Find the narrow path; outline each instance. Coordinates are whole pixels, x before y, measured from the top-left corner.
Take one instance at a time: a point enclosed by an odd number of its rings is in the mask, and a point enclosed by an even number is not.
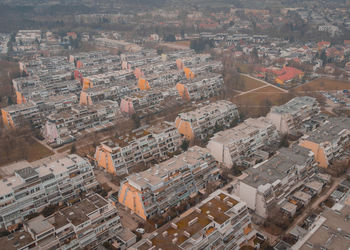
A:
[[[288,90],[286,90],[275,85],[267,82],[263,80],[256,78],[247,74],[244,74],[242,73],[240,74],[255,80],[258,81],[259,81],[267,85],[271,86],[280,90],[283,92],[288,93]],[[264,87],[266,87],[265,85]]]
[[[240,94],[236,95],[237,96],[245,95],[245,94],[256,91],[257,90],[267,87],[268,86],[263,85],[265,86],[261,86],[257,88],[249,90],[245,92],[241,92]],[[272,92],[275,93],[277,92]],[[265,91],[264,93],[266,93]]]

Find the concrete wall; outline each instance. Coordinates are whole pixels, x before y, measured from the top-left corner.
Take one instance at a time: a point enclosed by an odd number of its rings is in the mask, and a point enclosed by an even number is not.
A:
[[[177,117],[175,121],[175,125],[181,135],[184,135],[187,140],[193,140],[195,136],[193,131],[192,128],[191,123],[186,121],[182,121],[180,117]]]
[[[147,219],[147,217],[145,213],[143,205],[140,191],[139,191],[131,186],[126,182],[124,183],[123,183],[120,189],[119,194],[118,201],[126,207],[133,211],[136,214],[145,220]]]
[[[318,164],[321,167],[327,168],[329,164],[328,160],[324,151],[323,147],[319,146],[321,145],[307,140],[301,140],[299,144],[301,146],[310,149],[314,154],[314,159]]]

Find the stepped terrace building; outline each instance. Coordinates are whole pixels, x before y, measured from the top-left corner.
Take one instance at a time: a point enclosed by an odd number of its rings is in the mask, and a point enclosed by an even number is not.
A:
[[[123,230],[118,213],[117,208],[99,195],[94,193],[89,193],[86,198],[71,206],[60,209],[52,215],[46,218],[42,214],[24,222],[24,230],[14,232],[7,237],[0,238],[0,243],[6,250],[27,249],[31,248],[36,249],[93,249],[114,237]]]
[[[89,190],[97,185],[97,183],[91,166],[88,161],[76,155],[69,155],[56,161],[36,167],[24,162],[22,166],[11,176],[5,177],[0,180],[0,223],[1,227],[7,228],[14,224],[20,223],[28,216],[51,204],[56,204],[60,202],[68,200],[79,195],[80,192]]]
[[[271,158],[244,171],[245,178],[239,181],[239,182],[234,188],[234,193],[242,199],[252,211],[263,218],[267,218],[270,210],[278,205],[282,206],[288,195],[300,187],[314,176],[316,170],[313,159],[313,153],[309,150],[294,144],[291,148],[282,148]]]
[[[215,158],[218,161],[229,167],[236,163],[242,164],[247,157],[251,156],[254,152],[263,147],[279,140],[279,136],[274,125],[269,120],[264,117],[254,119],[250,118],[242,123],[230,129],[216,133],[210,140],[207,147]]]
[[[220,100],[186,113],[180,113],[175,120],[175,124],[179,131],[186,139],[191,140],[197,137],[203,139],[209,134],[214,133],[215,126],[220,126],[228,128],[231,124],[233,122],[239,119],[239,115],[238,110],[236,105],[228,101]]]
[[[280,106],[276,106],[272,107],[270,112],[267,114],[267,118],[271,120],[281,134],[286,134],[295,132],[300,126],[303,122],[307,120],[313,115],[319,113],[320,109],[317,100],[312,97],[305,96],[301,97],[296,97],[290,101],[285,104]]]
[[[215,161],[207,149],[194,146],[187,151],[166,161],[154,166],[146,171],[134,174],[127,177],[125,182],[121,186],[118,199],[120,203],[145,220],[157,214],[163,213],[171,207],[176,205],[181,201],[205,188],[209,182],[217,180],[219,174],[219,170]]]
[[[246,204],[240,200],[237,196],[229,194],[221,190],[217,190],[206,199],[196,206],[187,211],[179,217],[174,219],[168,226],[162,228],[158,231],[151,234],[148,238],[143,240],[130,248],[136,250],[151,249],[189,249],[193,250],[202,249],[239,249],[257,234],[253,228]]]
[[[114,141],[107,141],[103,142],[96,148],[95,159],[98,166],[103,168],[110,173],[119,175],[128,173],[128,169],[131,167],[141,163],[146,163],[155,159],[161,159],[167,157],[168,153],[172,153],[179,149],[181,142],[181,137],[173,124],[167,122],[163,122],[151,127],[134,130],[131,134],[121,136]]]
[[[311,132],[305,135],[301,138],[300,145],[313,151],[315,159],[319,166],[327,168],[330,164],[336,160],[340,160],[344,153],[350,144],[350,119],[345,117],[337,117],[335,118],[330,118],[323,124],[318,128]]]
[[[69,110],[51,114],[47,118],[45,125],[43,126],[42,133],[47,142],[59,145],[69,142],[81,131],[90,132],[100,130],[107,127],[112,126],[117,119],[124,119],[119,109],[118,103],[110,100],[104,100],[92,106],[87,106],[75,105]]]
[[[221,74],[211,73],[206,73],[208,74],[203,74],[198,77],[193,77],[189,79],[186,79],[176,84],[176,88],[178,91],[180,96],[185,100],[189,101],[193,101],[207,99],[214,96],[218,95],[222,89],[223,85],[223,79]]]

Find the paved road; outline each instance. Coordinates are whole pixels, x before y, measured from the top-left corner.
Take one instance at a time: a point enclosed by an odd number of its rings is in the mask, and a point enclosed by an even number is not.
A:
[[[94,172],[96,178],[99,183],[102,184],[107,183],[108,186],[113,189],[112,190],[111,193],[113,193],[117,191],[119,191],[120,187],[114,183],[107,177],[108,173],[106,173],[102,170],[98,169],[95,169]]]

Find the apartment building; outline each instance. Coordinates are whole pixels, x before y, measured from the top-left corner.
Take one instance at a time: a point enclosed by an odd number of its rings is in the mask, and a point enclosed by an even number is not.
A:
[[[317,100],[312,97],[304,96],[302,97],[296,97],[290,101],[285,104],[280,106],[276,106],[272,107],[270,112],[268,113],[266,117],[271,120],[276,127],[279,133],[284,134],[292,133],[299,129],[303,122],[309,119],[313,115],[319,113],[320,109]]]
[[[18,127],[25,124],[26,122],[31,121],[35,124],[39,118],[39,109],[37,105],[33,102],[27,102],[27,103],[12,105],[5,107],[1,109],[2,116],[2,120],[4,124],[7,128],[13,128]]]
[[[179,217],[174,219],[169,225],[156,232],[152,233],[148,238],[143,240],[130,248],[136,250],[151,249],[190,249],[194,250],[201,249],[239,249],[256,235],[256,231],[252,226],[250,216],[246,204],[235,195],[231,195],[221,190],[217,190],[206,199],[199,204],[187,211]]]
[[[263,218],[267,218],[270,210],[274,207],[284,205],[285,198],[292,192],[301,186],[315,174],[316,169],[313,160],[313,153],[307,149],[294,144],[291,148],[282,148],[276,152],[274,156],[269,159],[250,168],[244,171],[245,178],[239,181],[239,182],[234,188],[234,193],[244,201],[250,209]]]
[[[137,78],[150,75],[162,74],[167,72],[176,70],[177,72],[182,73],[177,70],[177,67],[175,61],[166,61],[166,55],[162,55],[162,60],[163,61],[150,64],[146,64],[139,67],[135,68],[134,73],[136,78]]]
[[[163,92],[157,89],[153,89],[155,90],[143,91],[139,91],[141,92],[134,93],[121,99],[120,108],[121,112],[125,114],[131,115],[137,113],[137,112],[141,112],[147,109],[149,110],[158,106],[164,99],[164,97]]]
[[[22,104],[17,104],[8,106],[2,109],[2,118],[4,123],[7,128],[13,128],[25,125],[26,124],[30,124],[34,126],[40,127],[46,116],[54,112],[61,112],[65,111],[70,110],[73,105],[77,103],[77,96],[74,94],[69,94],[67,95],[63,95],[51,96],[46,99],[36,98]]]
[[[299,144],[304,147],[310,149],[314,154],[315,160],[320,167],[324,167],[326,168],[336,160],[340,160],[342,158],[343,154],[350,143],[350,119],[346,117],[339,117],[333,118],[329,117],[321,126],[314,130],[304,135],[301,139]]]
[[[203,74],[198,77],[184,80],[176,84],[176,88],[178,91],[180,96],[185,100],[189,101],[193,101],[207,99],[214,96],[218,95],[222,89],[223,85],[223,79],[221,74],[211,73],[206,73],[208,74]]]
[[[349,215],[350,213],[349,196],[346,196],[343,202],[339,202],[330,209],[326,209],[318,216],[313,224],[304,236],[300,238],[296,244],[292,246],[292,249],[310,250],[311,249],[350,249],[350,224]]]
[[[119,119],[123,119],[117,102],[109,100],[104,100],[92,106],[87,106],[75,105],[70,108],[72,109],[50,114],[47,118],[45,124],[42,129],[42,133],[48,143],[59,145],[72,141],[79,132],[86,131],[93,128],[96,131],[107,127],[113,125],[113,122]]]
[[[83,89],[86,89],[94,87],[105,87],[109,86],[118,85],[121,83],[129,81],[135,80],[135,77],[132,70],[126,69],[122,70],[119,70],[95,75],[89,76],[83,78]]]
[[[138,81],[138,88],[142,90],[146,90],[152,88],[152,89],[156,87],[167,87],[165,86],[172,88],[180,81],[182,81],[184,76],[182,72],[177,70],[168,70],[168,71],[152,73],[153,74],[148,74],[144,75],[143,72],[136,72],[138,76],[139,74]]]
[[[225,166],[230,167],[235,163],[244,165],[246,159],[255,154],[253,153],[265,146],[279,141],[279,136],[275,127],[266,117],[262,117],[258,118],[249,118],[233,128],[218,132],[210,140],[207,147],[216,160],[224,164]]]
[[[145,220],[157,214],[163,213],[171,207],[176,205],[181,201],[205,188],[209,182],[217,180],[219,174],[219,170],[215,161],[207,149],[194,146],[189,149],[185,152],[168,160],[158,164],[145,171],[127,176],[125,181],[121,185],[118,200],[123,205]]]
[[[59,72],[70,71],[74,70],[74,63],[68,61],[66,56],[53,56],[51,57],[38,57],[34,59],[30,60],[22,61],[19,62],[20,71],[27,74],[28,75],[39,75],[50,74],[48,73],[54,74]]]
[[[109,173],[120,175],[128,173],[128,169],[131,167],[141,163],[146,163],[155,159],[161,159],[167,157],[167,154],[175,152],[179,147],[181,143],[181,137],[173,124],[166,122],[162,122],[157,125],[145,128],[138,129],[129,134],[121,136],[114,141],[106,141],[101,143],[96,149],[95,158],[97,166],[104,168]]]
[[[139,91],[140,90],[134,87],[132,88],[126,85],[120,85],[118,86],[98,87],[94,87],[86,89],[81,91],[80,96],[80,104],[83,105],[92,105],[104,100],[111,100],[115,101],[120,102],[123,97]]]
[[[89,193],[83,200],[71,206],[60,209],[52,215],[46,218],[42,214],[24,222],[22,231],[16,231],[8,236],[0,239],[0,244],[7,249],[26,249],[30,248],[41,249],[94,249],[99,245],[113,238],[122,231],[122,227],[117,209],[105,199],[96,193]]]
[[[180,113],[175,120],[175,124],[178,129],[180,134],[184,136],[186,139],[191,140],[197,137],[203,139],[209,134],[213,134],[216,126],[226,128],[230,127],[231,123],[239,119],[239,115],[238,110],[236,105],[228,101],[221,100],[198,108],[195,110],[185,113]]]
[[[109,65],[114,67],[117,69],[121,69],[121,59],[119,55],[111,55],[107,53],[109,52],[103,51],[94,51],[92,52],[87,52],[71,55],[70,54],[69,60],[75,64],[77,69],[86,68],[105,65]]]
[[[71,80],[71,73],[69,73],[69,77],[62,76],[58,76],[57,80],[53,80],[53,78],[49,79],[43,79],[43,77],[33,76],[18,78],[12,80],[14,88],[16,92],[17,100],[17,104],[25,103],[30,100],[35,99],[41,98],[42,99],[57,95],[63,95],[72,93],[77,95],[81,90],[81,86],[80,81],[76,80]]]
[[[37,167],[33,166],[28,163],[23,163],[23,167],[16,169],[13,175],[5,177],[0,180],[0,223],[1,227],[7,228],[15,224],[20,223],[28,216],[39,211],[50,204],[54,204],[65,201],[79,195],[80,192],[89,190],[97,185],[92,167],[88,161],[76,155],[69,155],[65,157]]]

